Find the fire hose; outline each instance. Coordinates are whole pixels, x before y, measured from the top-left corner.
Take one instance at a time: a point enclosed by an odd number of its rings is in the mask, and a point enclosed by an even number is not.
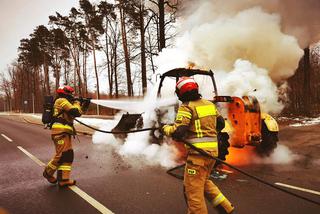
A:
[[[320,206],[320,202],[313,200],[295,193],[279,187],[258,177],[254,175],[252,175],[239,168],[227,163],[224,161],[220,159],[209,154],[203,150],[196,147],[190,143],[185,140],[180,140],[181,143],[183,143],[190,148],[196,151],[203,156],[214,160],[220,162],[220,163],[225,165],[245,175],[250,178],[259,182],[275,189],[283,192],[296,197],[303,200],[310,202],[319,206]],[[99,132],[111,134],[124,134],[140,132],[149,131],[154,131],[160,129],[158,128],[147,128],[134,130],[126,131],[109,131],[98,129],[82,122],[76,119],[75,119],[77,122],[89,128]],[[180,165],[178,166],[168,170],[167,173],[171,175],[173,175],[169,173],[175,169],[182,167],[184,165]],[[175,177],[180,178],[180,177],[175,176]]]
[[[225,165],[247,176],[261,183],[271,187],[278,190],[296,197],[310,202],[320,206],[320,202],[315,201],[313,200],[297,194],[287,190],[280,188],[277,186],[258,177],[250,174],[232,165],[227,163],[224,161],[209,154],[203,150],[196,147],[190,143],[184,140],[182,140],[183,143],[192,149],[196,151],[200,154],[208,158],[213,159],[220,162]]]

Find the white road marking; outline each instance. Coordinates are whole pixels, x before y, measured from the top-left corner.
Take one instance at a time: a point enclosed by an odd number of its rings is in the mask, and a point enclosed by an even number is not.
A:
[[[12,142],[14,141],[5,135],[3,134],[0,135],[8,141],[11,142]]]
[[[83,191],[78,187],[76,186],[69,186],[69,188],[90,204],[99,211],[104,214],[112,214],[113,212],[111,211],[102,204]],[[33,155],[26,150],[20,146],[17,146],[18,150],[19,149],[34,161],[40,166],[44,168],[45,164]]]
[[[74,185],[75,186],[70,186],[68,187],[72,190],[85,200],[94,207],[102,213],[105,214],[112,214],[113,212],[108,209],[103,205],[97,201],[89,195],[76,186]]]
[[[46,165],[37,158],[30,153],[26,150],[20,146],[17,146],[18,150],[19,149],[25,154],[29,157],[40,166],[43,167]]]
[[[293,189],[298,190],[305,192],[311,193],[316,195],[320,195],[320,192],[313,190],[303,188],[290,185],[282,183],[276,182],[278,183],[274,183],[277,185]]]

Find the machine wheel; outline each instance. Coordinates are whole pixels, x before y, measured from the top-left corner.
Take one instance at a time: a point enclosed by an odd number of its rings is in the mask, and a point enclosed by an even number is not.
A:
[[[269,156],[274,150],[277,146],[278,138],[278,132],[273,132],[269,131],[263,120],[262,122],[262,129],[261,131],[262,139],[261,143],[257,146],[256,152],[261,156]]]
[[[226,160],[226,156],[229,154],[228,149],[230,146],[229,141],[228,143],[229,137],[228,133],[224,133],[220,132],[219,134],[218,132],[218,149],[219,153],[218,158],[224,161]],[[221,164],[219,161],[217,161],[214,168]]]

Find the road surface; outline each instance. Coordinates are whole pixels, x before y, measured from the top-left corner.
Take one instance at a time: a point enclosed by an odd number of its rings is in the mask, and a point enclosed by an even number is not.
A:
[[[72,177],[77,180],[77,187],[72,189],[67,188],[63,189],[51,185],[42,177],[43,165],[49,161],[53,154],[54,148],[50,139],[50,131],[45,129],[38,125],[29,124],[7,116],[0,116],[0,207],[8,213],[16,214],[35,213],[49,214],[54,213],[94,213],[167,214],[173,214],[186,213],[186,205],[183,197],[181,181],[166,174],[166,169],[159,167],[142,167],[138,169],[123,161],[113,150],[111,146],[92,144],[90,136],[79,136],[79,143],[76,138],[74,142],[75,158],[73,166]],[[291,186],[283,188],[314,200],[320,202],[320,180],[319,159],[320,142],[319,126],[308,128],[294,128],[286,127],[280,134],[280,142],[288,146],[294,151],[301,155],[300,159],[291,165],[252,164],[240,167],[243,169],[272,183],[280,183]],[[304,213],[313,214],[320,214],[320,206],[302,200],[270,188],[234,171],[226,180],[214,180],[223,192],[233,203],[236,208],[237,213],[254,214],[285,213],[296,214]],[[209,213],[217,213],[209,205]],[[303,188],[295,191],[295,187]],[[303,134],[310,137],[302,137]],[[307,141],[304,145],[302,141]]]

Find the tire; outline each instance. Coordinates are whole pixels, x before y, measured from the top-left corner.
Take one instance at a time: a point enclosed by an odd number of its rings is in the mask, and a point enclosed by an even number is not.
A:
[[[219,150],[218,158],[224,161],[226,160],[226,156],[229,154],[228,149],[230,146],[229,141],[228,143],[229,137],[228,133],[224,133],[220,132],[217,137],[218,137],[218,152]],[[218,160],[215,164],[214,168],[221,164]]]
[[[278,132],[273,132],[269,131],[264,121],[262,121],[262,126],[261,133],[262,139],[261,143],[257,146],[256,150],[257,154],[263,157],[268,156],[270,156],[274,150],[277,146],[278,138]]]

